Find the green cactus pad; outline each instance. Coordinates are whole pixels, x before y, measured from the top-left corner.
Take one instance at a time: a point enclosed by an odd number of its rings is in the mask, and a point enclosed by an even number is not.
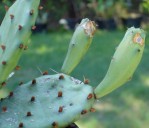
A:
[[[67,126],[78,119],[81,115],[85,114],[90,111],[95,100],[92,87],[69,76],[62,74],[58,74],[54,75],[46,75],[35,79],[31,81],[26,84],[22,85],[15,90],[15,91],[10,93],[9,97],[3,100],[1,100],[0,105],[1,110],[0,115],[0,127],[3,128],[38,128],[61,128]]]
[[[38,12],[38,8],[40,1],[41,0],[17,0],[9,9],[7,12],[3,21],[0,28],[0,88],[2,88],[6,83],[6,81],[9,75],[15,68],[17,64],[23,50],[25,49],[28,42],[29,38],[31,34],[32,28],[34,26],[35,22]]]
[[[115,89],[122,85],[128,81],[132,78],[133,74],[137,67],[142,57],[143,51],[144,51],[145,33],[142,29],[132,27],[128,29],[123,39],[117,48],[115,53],[111,61],[111,63],[108,70],[106,75],[103,80],[97,87],[95,90],[96,97],[99,98],[109,93]]]
[[[78,64],[86,53],[91,44],[94,34],[96,30],[96,26],[94,22],[89,20],[89,19],[85,18],[87,19],[83,19],[76,29],[70,42],[68,50],[66,57],[64,61],[64,63],[61,70],[62,70],[62,72],[66,74],[70,74],[73,70]]]

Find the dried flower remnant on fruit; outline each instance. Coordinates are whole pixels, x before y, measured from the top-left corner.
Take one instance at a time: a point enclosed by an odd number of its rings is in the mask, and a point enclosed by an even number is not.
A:
[[[84,31],[88,36],[93,37],[94,34],[96,30],[96,25],[94,21],[89,21],[82,25],[83,29],[84,27]]]
[[[140,33],[136,33],[133,39],[133,42],[138,44],[142,46],[144,45],[144,40],[140,35]]]

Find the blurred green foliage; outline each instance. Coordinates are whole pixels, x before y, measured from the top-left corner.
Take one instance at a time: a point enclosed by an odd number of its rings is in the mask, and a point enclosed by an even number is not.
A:
[[[149,1],[148,0],[144,0],[141,4],[141,10],[143,13],[148,15],[149,13]]]

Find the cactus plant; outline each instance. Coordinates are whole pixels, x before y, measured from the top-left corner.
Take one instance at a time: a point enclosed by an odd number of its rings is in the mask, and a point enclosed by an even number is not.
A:
[[[7,96],[9,92],[7,88],[8,87],[2,88],[6,85],[6,81],[9,75],[14,69],[18,69],[19,67],[17,64],[22,53],[22,51],[26,49],[28,44],[29,38],[33,29],[35,28],[34,26],[36,18],[37,18],[38,10],[38,8],[40,0],[30,0],[32,1],[26,0],[17,0],[8,10],[2,23],[0,27],[0,72],[0,98],[5,97]]]
[[[58,73],[54,75],[48,75],[45,73],[44,75],[18,87],[14,90],[10,91],[8,95],[7,87],[1,86],[0,95],[0,106],[1,110],[0,117],[0,124],[1,128],[64,128],[79,119],[80,117],[88,112],[93,112],[94,110],[92,107],[96,99],[101,97],[111,92],[125,83],[131,78],[141,59],[143,53],[145,41],[145,32],[141,29],[132,27],[128,29],[122,41],[116,50],[106,75],[102,82],[94,89],[89,85],[87,79],[83,82],[65,74],[70,74],[80,61],[88,49],[91,43],[92,38],[96,29],[94,22],[87,19],[83,19],[82,21],[74,33],[74,34],[70,43],[68,52],[66,58],[62,67],[62,73]],[[37,9],[40,0],[17,0],[12,6],[9,10],[17,13],[15,17],[9,13],[7,12],[6,16],[0,28],[1,32],[1,45],[2,49],[1,54],[1,60],[8,56],[7,60],[14,63],[9,63],[0,67],[1,82],[5,81],[17,62],[13,62],[16,59],[18,62],[19,57],[14,56],[19,53],[14,50],[20,46],[18,42],[23,41],[27,42],[28,38],[30,34],[30,27],[32,26],[32,22],[29,21],[28,25],[21,27],[21,31],[26,30],[21,34],[17,34],[17,37],[15,34],[10,38],[5,35],[6,31],[3,32],[4,26],[2,25],[6,25],[10,22],[13,24],[11,20],[18,16],[22,10],[28,17],[28,11],[32,16],[35,11],[30,11],[32,7],[31,5]],[[5,55],[9,42],[3,45],[3,40],[7,38],[10,42],[10,39],[16,40],[16,45],[9,49]],[[17,33],[16,26],[18,27],[18,22],[15,23],[17,24],[6,27],[7,33]],[[24,17],[21,21],[24,23],[26,23],[26,16],[21,16]],[[13,7],[21,8],[20,12],[13,10],[17,9]],[[10,66],[8,71],[3,66]],[[5,98],[6,94],[9,97]],[[7,18],[10,16],[12,19]],[[22,2],[24,5],[22,8]],[[11,51],[9,55],[9,51]],[[31,18],[29,17],[27,19]],[[24,43],[23,46],[24,49]]]

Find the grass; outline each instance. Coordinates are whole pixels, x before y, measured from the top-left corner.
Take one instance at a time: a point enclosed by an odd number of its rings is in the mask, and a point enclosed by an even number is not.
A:
[[[149,89],[149,56],[148,58],[149,52],[149,36],[147,36],[146,41],[146,46],[143,58],[138,68],[133,77],[132,81],[128,82],[125,86],[121,87],[115,91],[108,95],[102,98],[95,104],[96,112],[88,114],[79,120],[77,123],[81,128],[143,128],[148,128],[149,124]],[[17,84],[21,81],[27,82],[32,79],[41,75],[39,69],[42,71],[48,70],[50,75],[55,73],[48,69],[51,68],[59,72],[60,72],[61,67],[67,51],[68,44],[72,35],[72,32],[56,32],[58,33],[40,34],[36,34],[32,36],[31,44],[29,45],[29,49],[25,52],[21,58],[20,62],[21,70],[17,72],[15,76],[11,79],[9,83],[13,84]],[[125,32],[121,31],[117,31],[109,32],[104,31],[97,32],[92,44],[92,45],[84,59],[82,61],[73,72],[71,75],[83,81],[83,76],[89,79],[92,86],[96,87],[103,78],[108,68],[111,59],[115,49],[123,37]]]

